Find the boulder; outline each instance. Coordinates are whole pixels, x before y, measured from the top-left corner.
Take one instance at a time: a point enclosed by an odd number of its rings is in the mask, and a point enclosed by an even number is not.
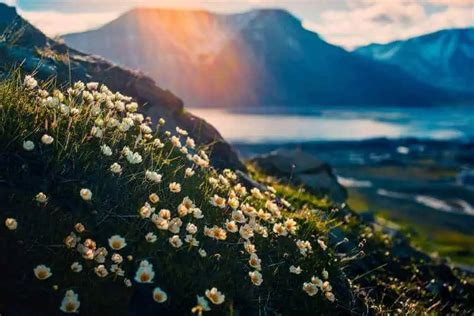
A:
[[[319,196],[328,196],[333,202],[340,203],[344,202],[347,198],[347,192],[338,182],[336,177],[333,172],[331,167],[325,162],[319,160],[313,156],[307,153],[297,149],[279,149],[266,154],[260,155],[252,159],[252,162],[256,164],[258,168],[262,169],[263,171],[290,182],[297,186],[301,185],[310,192]]]

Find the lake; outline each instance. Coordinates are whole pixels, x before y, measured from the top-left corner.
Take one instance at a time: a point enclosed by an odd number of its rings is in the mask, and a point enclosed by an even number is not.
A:
[[[233,142],[257,143],[270,142],[275,143],[296,141],[341,140],[359,140],[384,137],[389,138],[401,138],[414,137],[424,139],[471,139],[474,135],[474,107],[462,106],[448,106],[431,108],[393,108],[389,107],[356,109],[345,107],[319,107],[288,109],[276,108],[254,109],[250,108],[243,111],[230,111],[223,109],[193,108],[189,111],[204,119],[217,128],[226,140]]]

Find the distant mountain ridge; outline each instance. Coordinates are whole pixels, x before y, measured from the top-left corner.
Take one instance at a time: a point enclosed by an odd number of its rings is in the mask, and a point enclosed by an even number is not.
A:
[[[265,9],[236,14],[224,15],[201,11],[157,9],[134,9],[96,30],[80,33],[65,35],[64,40],[70,46],[83,51],[103,56],[128,67],[142,70],[156,80],[159,85],[168,88],[182,97],[186,104],[193,106],[208,106],[231,107],[262,106],[363,105],[406,105],[423,106],[461,102],[466,101],[467,96],[436,88],[412,77],[398,67],[357,55],[325,42],[317,34],[303,28],[301,21],[286,11],[278,9]]]
[[[398,66],[418,79],[443,88],[457,90],[474,91],[474,27],[469,28],[443,30],[405,40],[396,41],[386,44],[373,44],[358,48],[355,53]]]

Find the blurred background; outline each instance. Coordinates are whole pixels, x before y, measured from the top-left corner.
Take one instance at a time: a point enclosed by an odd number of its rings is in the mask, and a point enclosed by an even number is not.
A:
[[[395,229],[407,231],[416,245],[436,256],[448,257],[467,268],[474,265],[474,0],[293,0],[289,1],[267,0],[132,0],[128,1],[106,0],[13,0],[3,2],[16,7],[19,14],[45,33],[80,51],[101,56],[118,64],[148,75],[161,87],[171,91],[183,100],[186,110],[207,120],[239,151],[240,155],[263,168],[271,169],[306,190],[329,197],[340,203],[346,203],[365,216]]]

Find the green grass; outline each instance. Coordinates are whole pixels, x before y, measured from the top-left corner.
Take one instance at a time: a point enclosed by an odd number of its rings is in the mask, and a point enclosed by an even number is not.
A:
[[[474,253],[472,250],[474,243],[474,235],[463,233],[443,227],[443,222],[436,226],[428,224],[423,224],[423,222],[401,214],[398,209],[377,208],[376,204],[372,203],[369,197],[357,190],[351,189],[349,193],[348,203],[355,211],[364,212],[370,209],[379,220],[382,219],[387,221],[393,225],[398,229],[405,232],[414,246],[435,257],[440,257],[448,259],[453,263],[474,266]]]
[[[470,309],[463,275],[437,272],[435,265],[415,257],[390,256],[394,248],[410,249],[403,239],[392,238],[379,227],[364,222],[351,209],[335,207],[329,200],[318,197],[264,174],[249,164],[249,174],[268,187],[260,192],[250,185],[244,189],[235,173],[230,170],[217,170],[209,165],[209,159],[199,146],[195,148],[179,128],[168,132],[163,124],[156,125],[136,113],[129,99],[104,87],[86,87],[80,82],[62,93],[49,83],[40,84],[42,91],[31,80],[25,85],[21,76],[15,75],[0,83],[0,214],[3,224],[0,230],[0,247],[7,255],[0,261],[4,269],[0,283],[0,313],[10,313],[29,307],[38,315],[55,315],[62,304],[78,304],[71,291],[79,296],[82,315],[125,314],[129,308],[139,315],[173,315],[203,312],[208,304],[214,314],[223,315],[279,313],[285,315],[304,314],[417,314],[427,309],[441,313]],[[44,281],[34,275],[33,270],[38,264],[51,268],[52,275]],[[448,293],[430,291],[433,278],[452,289]],[[127,242],[124,248],[116,250],[108,238],[118,234]],[[215,287],[226,296],[224,300],[213,302],[208,290]],[[153,294],[158,287],[168,295],[164,302],[155,302]],[[148,283],[140,282],[142,271],[156,274]],[[79,195],[85,187],[92,192],[92,199]],[[84,268],[78,273],[70,270],[75,261]],[[301,274],[290,273],[290,266],[301,266]],[[112,172],[110,167],[119,163],[122,171]],[[181,184],[181,190],[171,190],[173,182]],[[48,197],[45,201],[36,198],[41,191]],[[145,238],[151,233],[157,237],[152,243]],[[78,222],[86,226],[84,231],[76,229]],[[32,141],[34,148],[25,147],[25,141]],[[195,172],[191,177],[186,174],[189,167]],[[236,233],[228,221],[235,221]],[[19,226],[11,225],[14,218]],[[151,194],[160,196],[158,202]],[[46,134],[54,138],[50,143]]]

